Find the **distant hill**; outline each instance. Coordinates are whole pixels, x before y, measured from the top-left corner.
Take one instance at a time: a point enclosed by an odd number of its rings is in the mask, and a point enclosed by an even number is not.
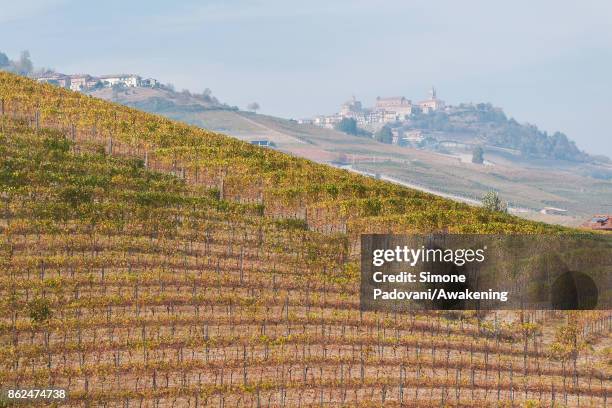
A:
[[[115,89],[111,88],[103,88],[84,93],[92,96],[132,107],[152,113],[165,114],[182,112],[187,113],[199,112],[209,110],[238,110],[238,108],[219,102],[217,98],[213,96],[208,92],[200,94],[184,91],[178,92],[166,87],[149,88],[141,87]]]
[[[28,51],[23,51],[19,59],[11,60],[7,55],[0,51],[0,70],[36,79],[40,82],[44,82],[81,91],[86,94],[142,110],[161,114],[176,113],[190,113],[208,110],[237,110],[237,107],[228,105],[219,101],[208,88],[201,93],[194,93],[187,90],[175,91],[172,84],[162,84],[151,78],[141,81],[140,75],[127,75],[139,78],[135,86],[125,86],[124,84],[107,81],[108,76],[95,77],[87,74],[67,75],[59,73],[50,68],[35,68]],[[74,77],[84,77],[88,79],[83,87],[71,88],[70,83],[70,77],[74,82]],[[65,77],[66,81],[62,82]]]
[[[425,114],[417,114],[408,122],[407,129],[414,129],[443,132],[445,137],[449,139],[461,138],[459,139],[471,138],[472,142],[519,150],[524,156],[529,157],[583,162],[602,161],[609,162],[608,157],[594,157],[577,148],[576,144],[567,137],[564,133],[558,132],[551,134],[541,130],[535,125],[520,123],[514,119],[506,116],[502,109],[494,107],[488,103],[462,104],[458,106]]]

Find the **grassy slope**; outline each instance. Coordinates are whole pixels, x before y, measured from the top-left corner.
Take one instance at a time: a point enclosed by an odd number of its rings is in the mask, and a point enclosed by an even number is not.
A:
[[[145,169],[142,160],[108,156],[106,140],[78,137],[75,143],[66,140],[70,133],[42,130],[37,132],[23,122],[1,117],[0,144],[2,207],[0,227],[0,311],[0,383],[66,386],[71,396],[67,404],[82,406],[84,401],[154,405],[158,399],[162,406],[212,405],[217,406],[257,406],[258,402],[289,406],[346,402],[393,406],[402,391],[406,402],[419,386],[418,406],[438,406],[450,398],[443,390],[461,389],[464,407],[496,402],[497,388],[502,402],[511,399],[510,388],[524,382],[534,388],[527,398],[537,399],[541,389],[546,402],[565,385],[561,362],[548,360],[544,351],[551,339],[528,339],[529,361],[523,359],[519,323],[511,316],[498,332],[485,322],[480,328],[472,314],[451,321],[438,314],[397,315],[359,312],[356,260],[346,239],[364,231],[383,230],[405,231],[559,232],[567,230],[492,213],[253,146],[201,130],[0,73],[0,99],[41,106],[43,126],[61,109],[70,122],[84,129],[96,118],[96,133],[108,129],[115,141],[147,143],[150,158],[182,162],[189,171],[194,163],[227,173],[224,184],[202,184]],[[578,386],[567,385],[570,405],[575,404],[577,391],[597,406],[610,385],[608,378],[600,383],[597,371],[606,369],[587,359],[579,360]],[[319,233],[305,229],[302,221],[283,218],[288,207],[330,210],[331,219],[343,218],[348,233]],[[243,193],[262,183],[266,216],[261,215],[262,203],[239,204],[229,188],[233,182]],[[464,380],[472,373],[476,381],[475,390]],[[464,379],[458,382],[456,367],[463,367]],[[514,401],[525,398],[515,388]],[[185,153],[197,149],[197,159]]]

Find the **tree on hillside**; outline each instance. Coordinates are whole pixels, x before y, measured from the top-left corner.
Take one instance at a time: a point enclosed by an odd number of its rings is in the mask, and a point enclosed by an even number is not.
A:
[[[52,312],[47,299],[41,298],[36,298],[29,302],[28,307],[31,320],[35,323],[43,323],[49,320],[52,315]]]
[[[491,211],[508,212],[507,203],[503,203],[496,191],[489,191],[484,195],[482,199],[482,203],[483,207]]]
[[[409,126],[410,129],[427,130],[434,132],[444,132],[471,133],[482,137],[487,145],[503,147],[517,150],[529,157],[585,162],[594,161],[593,157],[582,151],[563,133],[557,132],[551,135],[535,126],[525,123],[520,123],[516,120],[505,115],[502,109],[495,107],[489,103],[481,103],[477,104],[463,104],[443,110],[425,113],[416,111],[412,116]]]
[[[202,93],[201,98],[202,96],[202,99],[209,102],[212,101],[212,92],[210,88],[206,88]]]
[[[393,142],[393,135],[391,130],[388,126],[384,126],[376,132],[375,137],[376,140],[383,143],[390,144]]]
[[[354,135],[358,135],[359,133],[356,120],[353,118],[343,118],[342,120],[335,125],[335,129],[348,134]]]
[[[7,55],[1,52],[0,53],[0,68],[6,67],[10,65],[10,60]]]
[[[260,105],[256,102],[253,102],[249,104],[248,103],[247,108],[248,110],[253,112],[256,113],[256,111],[260,109]]]
[[[338,159],[337,161],[342,164],[350,164],[351,161],[348,155],[344,153],[340,153],[342,154],[339,154]]]
[[[482,147],[478,146],[473,149],[472,154],[472,163],[479,164],[483,164],[484,162],[484,151]]]
[[[29,75],[33,70],[33,64],[31,60],[29,51],[26,50],[21,53],[19,61],[15,62],[15,69],[18,74],[23,75]]]

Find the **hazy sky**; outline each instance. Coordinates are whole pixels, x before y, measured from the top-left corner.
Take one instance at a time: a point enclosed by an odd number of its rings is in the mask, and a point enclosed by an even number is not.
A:
[[[341,103],[353,94],[369,106],[376,96],[403,95],[416,101],[425,98],[430,85],[435,85],[441,98],[452,104],[463,102],[492,102],[521,122],[531,122],[550,132],[561,130],[589,152],[612,155],[612,1],[527,0],[367,1],[166,1],[0,0],[0,50],[15,58],[21,50],[28,48],[36,65],[50,66],[63,73],[96,73],[135,72],[199,92],[208,87],[222,101],[244,108],[249,102],[258,101],[263,113],[296,118],[337,111]]]

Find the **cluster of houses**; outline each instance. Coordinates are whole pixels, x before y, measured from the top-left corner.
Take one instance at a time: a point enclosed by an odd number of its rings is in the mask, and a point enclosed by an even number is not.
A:
[[[68,75],[57,73],[48,73],[35,78],[38,82],[50,84],[75,91],[84,91],[102,88],[111,88],[115,86],[120,86],[129,88],[136,87],[146,87],[155,88],[160,86],[159,82],[155,79],[151,78],[144,79],[138,75],[132,74],[127,74],[105,75],[97,77],[86,74],[80,74]]]
[[[332,115],[326,115],[318,116],[312,119],[302,119],[298,123],[308,124],[312,124],[323,127],[332,128],[344,118],[351,118],[355,120],[360,127],[375,126],[382,124],[405,120],[409,118],[415,111],[426,113],[446,108],[446,106],[443,100],[437,98],[436,91],[432,86],[428,99],[413,104],[412,101],[402,96],[398,97],[377,97],[374,108],[364,108],[361,102],[354,97],[342,105],[339,113]]]

